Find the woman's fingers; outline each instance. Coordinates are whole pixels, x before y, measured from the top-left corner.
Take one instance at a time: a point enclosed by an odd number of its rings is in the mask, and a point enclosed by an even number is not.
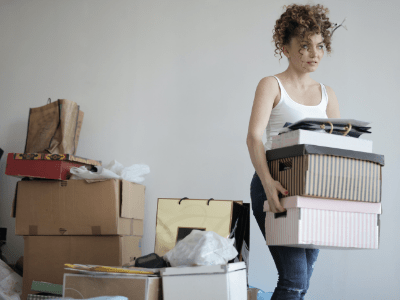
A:
[[[279,212],[283,212],[287,210],[281,206],[283,205],[281,205],[278,197],[277,195],[275,198],[274,196],[273,202],[274,200],[275,207],[278,213]]]
[[[281,194],[286,195],[288,194],[288,191],[282,186],[280,182],[277,182],[276,188],[278,189]]]
[[[281,206],[279,199],[278,192],[280,192],[285,195],[287,195],[286,193],[286,189],[283,188],[279,181],[275,181],[273,185],[269,185],[266,190],[265,190],[268,201],[269,207],[270,205],[270,210],[275,213],[282,212],[286,211],[287,210]]]
[[[282,207],[280,203],[279,198],[277,195],[270,197],[271,201],[269,199],[268,203],[270,207],[270,210],[275,213],[282,212],[286,211],[286,209]]]

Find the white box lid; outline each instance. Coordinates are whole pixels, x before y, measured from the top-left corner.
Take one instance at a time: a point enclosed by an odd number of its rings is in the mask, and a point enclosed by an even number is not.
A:
[[[199,274],[203,274],[222,273],[226,273],[239,270],[247,268],[244,262],[235,262],[237,263],[232,263],[224,265],[199,266],[191,266],[173,267],[165,268],[160,271],[161,276],[174,276],[178,275]]]
[[[370,213],[381,214],[381,203],[375,203],[358,201],[348,200],[329,199],[312,197],[294,196],[282,198],[280,200],[281,205],[286,209],[299,207],[300,208],[310,208],[317,209],[334,211],[351,212]],[[270,211],[269,208],[268,201],[264,201],[264,212]]]

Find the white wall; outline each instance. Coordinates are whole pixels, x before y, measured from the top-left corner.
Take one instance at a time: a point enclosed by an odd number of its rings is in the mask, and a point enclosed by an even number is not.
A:
[[[147,163],[152,170],[144,182],[147,187],[143,254],[152,253],[154,248],[157,197],[176,197],[228,199],[250,201],[249,185],[254,170],[249,158],[245,141],[250,113],[256,87],[262,77],[276,74],[286,70],[287,62],[273,56],[272,30],[287,1],[178,1],[107,1],[103,0],[69,1],[22,1],[0,0],[0,146],[6,152],[24,152],[29,107],[43,106],[48,97],[70,99],[80,104],[85,116],[77,155],[102,160],[105,164],[115,158],[126,166],[136,163]],[[383,208],[380,249],[345,251],[321,250],[307,299],[398,299],[400,294],[399,266],[400,224],[398,216],[400,205],[395,196],[400,193],[398,181],[399,158],[398,122],[398,68],[400,64],[398,33],[400,22],[396,15],[400,5],[398,1],[370,2],[355,0],[351,1],[321,1],[331,9],[330,20],[339,23],[346,17],[347,31],[340,27],[334,34],[332,56],[326,56],[312,78],[333,88],[338,98],[342,117],[371,121],[373,133],[367,137],[374,141],[374,152],[385,155],[386,165],[383,169]],[[277,278],[275,266],[253,216],[251,216],[251,241],[250,284],[266,291],[273,291]],[[4,249],[6,257],[13,261],[23,254],[23,237],[14,235],[14,220],[9,217],[16,179],[4,175],[5,161],[4,156],[0,163],[0,227],[8,227],[8,248]]]

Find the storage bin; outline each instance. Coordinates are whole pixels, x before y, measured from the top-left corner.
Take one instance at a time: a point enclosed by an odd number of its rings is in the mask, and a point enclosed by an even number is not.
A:
[[[281,204],[287,211],[283,213],[274,213],[269,210],[269,206],[267,201],[264,202],[264,210],[266,213],[265,226],[266,244],[305,248],[332,249],[379,249],[379,237],[380,225],[379,216],[381,213],[381,203],[372,203],[349,201],[343,201],[296,196],[289,197],[281,199]]]
[[[312,145],[302,144],[267,151],[266,153],[269,170],[274,180],[278,180],[289,192],[288,196],[296,196],[294,195],[313,197],[332,199],[351,200],[369,202],[381,202],[381,178],[382,180],[381,168],[384,164],[384,156],[371,153],[332,148]]]

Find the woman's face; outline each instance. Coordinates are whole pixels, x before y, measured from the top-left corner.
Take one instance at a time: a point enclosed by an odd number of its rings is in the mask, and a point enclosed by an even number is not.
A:
[[[318,65],[324,54],[324,47],[323,40],[321,34],[315,34],[309,37],[312,40],[301,40],[301,38],[297,37],[292,38],[290,42],[289,46],[284,46],[284,55],[288,57],[290,65],[291,63],[295,68],[303,71],[304,72],[313,72],[317,69]]]

